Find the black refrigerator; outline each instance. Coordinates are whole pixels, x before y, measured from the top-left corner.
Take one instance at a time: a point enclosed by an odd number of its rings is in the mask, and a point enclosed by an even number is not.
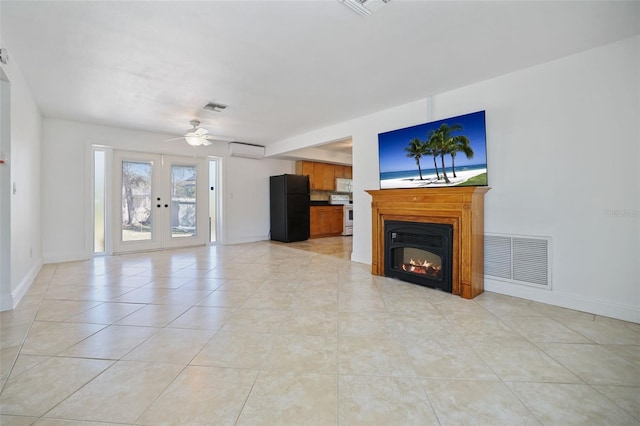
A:
[[[310,233],[310,194],[309,177],[306,175],[297,175],[285,174],[270,177],[270,208],[271,240],[287,242],[303,241],[309,239]]]

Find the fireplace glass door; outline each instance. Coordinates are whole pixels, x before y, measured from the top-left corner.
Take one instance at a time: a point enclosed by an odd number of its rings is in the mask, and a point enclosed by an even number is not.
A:
[[[452,235],[453,229],[452,225],[447,224],[394,221],[385,221],[384,227],[385,231],[385,276],[394,277],[406,281],[450,292],[452,291],[452,269],[453,255],[452,251],[453,239]]]
[[[423,277],[427,277],[433,280],[442,281],[443,277],[442,267],[443,263],[443,258],[439,254],[413,247],[399,247],[392,250],[393,268],[402,270],[407,273],[414,274]]]

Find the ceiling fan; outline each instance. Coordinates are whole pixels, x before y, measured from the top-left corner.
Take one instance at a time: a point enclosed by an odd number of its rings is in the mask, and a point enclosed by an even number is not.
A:
[[[190,123],[193,129],[189,129],[185,134],[185,135],[179,138],[169,139],[174,140],[184,139],[190,145],[195,147],[200,146],[208,146],[212,144],[211,140],[231,141],[231,139],[223,137],[210,135],[208,130],[200,127],[200,120],[191,120]]]

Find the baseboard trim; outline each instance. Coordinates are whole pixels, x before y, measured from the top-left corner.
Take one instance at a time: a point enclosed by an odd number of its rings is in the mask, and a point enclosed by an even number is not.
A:
[[[636,323],[640,323],[640,307],[636,306],[620,304],[589,298],[573,294],[564,293],[556,290],[552,291],[525,286],[520,286],[490,279],[485,276],[484,290],[515,297],[523,298],[538,302],[589,313]]]
[[[39,258],[36,262],[23,278],[18,285],[15,290],[11,291],[11,299],[10,303],[12,305],[6,309],[14,309],[20,302],[24,296],[30,288],[41,269],[43,265],[43,259]],[[2,306],[2,310],[6,310],[4,306]]]
[[[231,245],[249,243],[254,242],[265,241],[269,241],[271,237],[267,236],[251,236],[239,238],[231,240],[226,241],[221,245]]]
[[[91,255],[86,253],[68,253],[64,254],[43,254],[43,263],[45,264],[60,263],[86,260],[91,258]]]

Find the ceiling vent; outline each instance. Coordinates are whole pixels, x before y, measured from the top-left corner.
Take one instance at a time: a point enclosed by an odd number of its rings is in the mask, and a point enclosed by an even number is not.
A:
[[[337,0],[344,4],[353,10],[361,15],[366,16],[370,15],[376,12],[380,9],[385,5],[391,1],[389,0]]]
[[[225,105],[212,102],[211,102],[204,106],[204,109],[207,110],[216,112],[220,112],[227,108],[227,106]]]
[[[230,142],[229,145],[229,152],[230,156],[236,157],[240,157],[256,159],[260,159],[264,158],[265,154],[265,146],[244,143],[236,142]]]

